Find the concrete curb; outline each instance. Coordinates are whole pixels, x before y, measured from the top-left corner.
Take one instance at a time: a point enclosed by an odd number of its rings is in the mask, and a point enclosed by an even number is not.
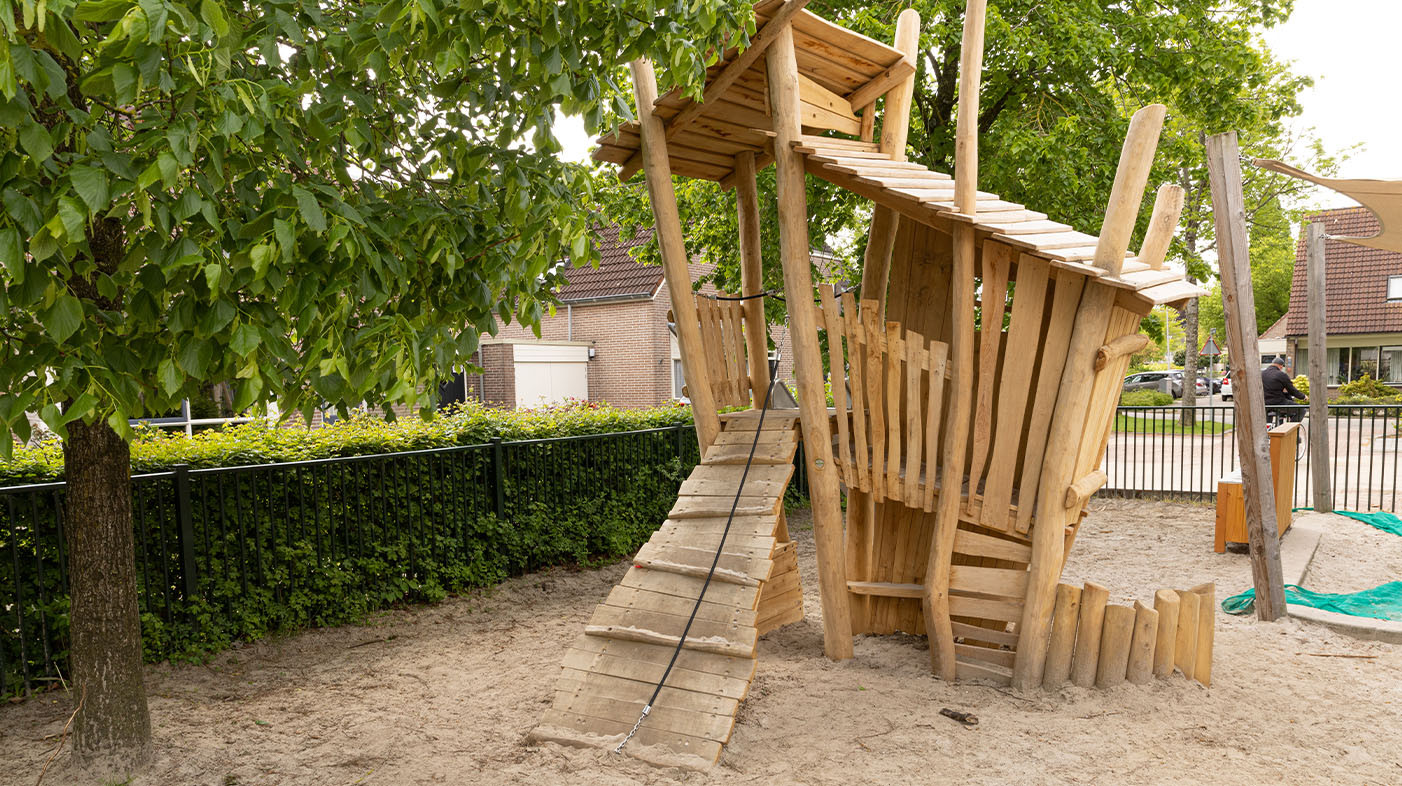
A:
[[[1330,521],[1344,518],[1329,514],[1309,513],[1294,521],[1281,543],[1282,572],[1286,583],[1302,585],[1309,566]],[[1296,619],[1326,626],[1340,633],[1364,640],[1372,640],[1402,644],[1402,622],[1352,616],[1296,604],[1287,604],[1287,614]]]

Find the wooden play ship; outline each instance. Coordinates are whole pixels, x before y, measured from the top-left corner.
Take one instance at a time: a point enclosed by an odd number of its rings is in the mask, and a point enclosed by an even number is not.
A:
[[[1099,470],[1130,354],[1145,345],[1138,324],[1155,304],[1175,304],[1203,293],[1163,263],[1183,199],[1176,185],[1159,189],[1149,230],[1136,254],[1129,247],[1165,112],[1159,104],[1143,108],[1132,119],[1098,238],[977,188],[977,106],[983,44],[983,1],[970,0],[964,33],[954,176],[906,160],[906,137],[917,63],[918,14],[902,12],[891,46],[832,24],[804,9],[805,0],[775,0],[755,6],[757,31],[747,49],[729,52],[708,71],[703,101],[658,92],[650,63],[631,64],[640,119],[601,139],[594,157],[646,175],[703,460],[684,484],[671,514],[568,651],[553,705],[533,733],[536,739],[614,747],[629,732],[672,657],[715,555],[759,421],[758,407],[769,384],[762,298],[718,302],[692,294],[672,176],[717,181],[736,193],[742,253],[742,295],[762,294],[756,171],[775,165],[781,252],[799,409],[768,412],[724,551],[671,676],[626,752],[658,763],[706,766],[716,760],[755,672],[756,636],[803,617],[802,593],[781,507],[797,444],[802,440],[813,513],[825,654],[850,659],[855,635],[904,631],[928,636],[932,669],[940,678],[981,678],[1025,689],[1043,683],[1051,640],[1058,580],[1088,499],[1107,479]],[[811,282],[805,195],[805,176],[819,177],[872,201],[873,213],[859,297]],[[753,409],[721,416],[717,408],[736,405]]]

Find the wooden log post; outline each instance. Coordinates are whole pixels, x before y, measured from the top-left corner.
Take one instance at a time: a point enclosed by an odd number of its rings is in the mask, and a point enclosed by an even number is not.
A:
[[[1176,593],[1171,590],[1163,589],[1155,592],[1154,608],[1158,615],[1158,627],[1153,662],[1153,674],[1161,678],[1171,675],[1174,669],[1178,622],[1180,615],[1180,602]]]
[[[862,297],[878,301],[880,313],[884,313],[892,252],[901,216],[889,207],[874,205],[863,268],[862,285]],[[914,72],[888,92],[885,98],[880,150],[894,161],[905,161],[910,112],[916,76]],[[913,60],[918,57],[920,16],[916,10],[907,8],[898,17],[893,46]],[[863,128],[874,111],[873,105],[863,111]]]
[[[1056,593],[1051,636],[1043,679],[1043,687],[1049,689],[1057,688],[1066,682],[1070,677],[1074,647],[1076,639],[1082,591],[1079,587],[1067,584],[1058,584]]]
[[[1154,270],[1162,269],[1171,240],[1177,228],[1184,201],[1185,192],[1182,187],[1174,184],[1162,184],[1158,190],[1149,225],[1138,256],[1139,261]]]
[[[758,204],[756,163],[754,153],[746,150],[735,157],[735,186],[740,244],[742,295],[749,297],[760,294],[764,290],[760,231],[761,223]],[[745,335],[754,408],[762,408],[769,382],[768,349],[764,301],[761,297],[744,301],[746,327]]]
[[[848,659],[854,654],[846,577],[838,471],[833,461],[811,272],[803,158],[794,148],[801,136],[799,84],[792,29],[786,25],[765,53],[771,109],[776,137],[774,143],[781,254],[793,352],[813,518],[823,616],[825,653],[832,659]]]
[[[1091,687],[1095,684],[1101,650],[1100,645],[1108,597],[1108,588],[1087,581],[1081,594],[1081,605],[1076,638],[1078,643],[1074,653],[1070,678],[1074,684],[1081,687]],[[1025,639],[1024,633],[1019,649]]]
[[[1199,598],[1198,611],[1198,627],[1196,637],[1196,653],[1194,669],[1192,677],[1205,686],[1211,686],[1212,663],[1215,634],[1215,613],[1216,609],[1215,592],[1215,583],[1207,583],[1196,587],[1191,590]]]
[[[1136,617],[1135,610],[1127,606],[1109,605],[1105,610],[1095,682],[1097,687],[1106,688],[1125,683],[1131,652],[1131,647]]]
[[[952,378],[950,382],[947,427],[940,469],[940,490],[935,519],[935,531],[927,564],[922,605],[934,673],[950,682],[956,677],[956,661],[948,598],[953,546],[959,519],[973,390],[975,238],[973,227],[961,222],[954,227],[950,293]],[[977,184],[977,144],[980,80],[982,67],[986,0],[968,0],[963,31],[956,139],[955,201],[958,213],[973,214],[976,210]]]
[[[1185,591],[1177,591],[1179,602],[1179,615],[1174,652],[1174,665],[1188,678],[1193,678],[1196,666],[1200,598],[1197,594]]]
[[[1326,426],[1328,414],[1327,374],[1326,369],[1327,352],[1326,319],[1326,232],[1322,221],[1316,220],[1307,224],[1307,300],[1309,353],[1308,372],[1311,395],[1310,404],[1310,450],[1313,508],[1318,512],[1332,512],[1331,465],[1328,448],[1329,436]]]
[[[1123,146],[1093,263],[1115,277],[1120,274],[1140,207],[1167,109],[1163,104],[1152,104],[1138,110],[1132,118]]]
[[[1132,684],[1147,684],[1152,678],[1156,643],[1159,624],[1159,612],[1137,600],[1134,607],[1135,613],[1134,629],[1126,677]]]
[[[1237,133],[1233,132],[1209,136],[1206,141],[1208,165],[1234,394],[1235,424],[1240,462],[1257,616],[1264,621],[1276,621],[1286,613],[1273,487],[1265,416],[1262,379],[1258,367],[1259,351]],[[1312,430],[1324,430],[1322,420]]]
[[[701,454],[713,443],[720,429],[715,397],[707,369],[698,316],[672,179],[662,121],[652,112],[657,96],[657,87],[652,64],[644,60],[635,60],[630,64],[637,101],[644,168],[668,290],[674,315],[685,380],[691,401]]]

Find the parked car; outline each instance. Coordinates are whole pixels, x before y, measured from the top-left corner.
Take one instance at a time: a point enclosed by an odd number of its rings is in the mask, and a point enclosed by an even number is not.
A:
[[[1140,390],[1150,390],[1161,391],[1165,382],[1169,383],[1169,391],[1174,398],[1178,398],[1182,396],[1181,371],[1176,379],[1171,371],[1149,371],[1130,375],[1125,377],[1122,387],[1122,392],[1130,392]]]
[[[1225,375],[1220,382],[1220,395],[1223,400],[1232,400],[1232,387],[1230,375]]]
[[[1210,385],[1204,377],[1198,377],[1195,386],[1195,396],[1202,397],[1209,395]],[[1183,370],[1173,370],[1167,373],[1172,374],[1177,386],[1179,392],[1174,397],[1181,397],[1184,373]]]

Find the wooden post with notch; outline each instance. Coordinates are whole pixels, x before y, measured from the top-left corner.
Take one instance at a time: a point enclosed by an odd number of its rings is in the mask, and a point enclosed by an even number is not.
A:
[[[1242,471],[1244,499],[1257,615],[1262,621],[1275,621],[1286,614],[1273,487],[1266,429],[1262,379],[1258,370],[1259,348],[1257,335],[1239,151],[1236,131],[1207,137],[1206,148],[1233,385],[1238,452]],[[1313,429],[1322,431],[1322,422]]]
[[[692,406],[699,444],[702,454],[715,440],[720,428],[715,398],[708,374],[686,252],[671,173],[662,121],[652,112],[658,91],[652,64],[644,60],[630,62],[637,102],[645,176],[656,226],[656,233],[676,326],[685,380]]]
[[[846,578],[838,470],[833,461],[811,274],[804,166],[801,155],[793,147],[801,138],[800,100],[797,67],[791,26],[784,26],[765,53],[770,101],[775,133],[774,144],[781,255],[799,402],[813,519],[823,616],[825,653],[832,659],[847,659],[853,656],[852,628]]]
[[[958,525],[971,416],[974,332],[974,278],[976,267],[976,235],[971,225],[961,222],[954,225],[953,252],[949,306],[952,322],[950,355],[952,366],[946,433],[940,468],[940,489],[935,518],[935,531],[927,564],[922,605],[933,671],[943,679],[953,681],[957,675],[954,639],[949,609],[949,592],[953,547]],[[957,212],[970,215],[976,212],[977,182],[977,145],[980,79],[982,67],[986,0],[968,0],[963,30],[956,135],[955,198]]]
[[[1327,406],[1328,397],[1326,364],[1327,356],[1326,314],[1326,230],[1320,218],[1307,224],[1307,298],[1309,354],[1308,371],[1311,396],[1310,403],[1310,438],[1313,508],[1319,512],[1332,512],[1331,465],[1328,451]]]

